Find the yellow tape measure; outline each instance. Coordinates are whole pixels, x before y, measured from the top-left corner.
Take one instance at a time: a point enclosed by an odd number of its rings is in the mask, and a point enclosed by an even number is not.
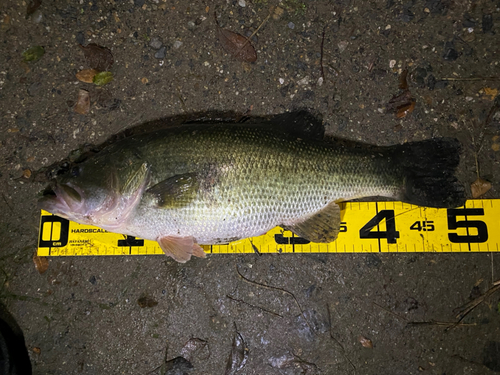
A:
[[[348,202],[340,204],[342,221],[339,236],[334,242],[326,244],[311,243],[305,239],[297,236],[291,232],[278,227],[261,236],[240,240],[224,245],[208,245],[203,247],[207,253],[221,254],[262,253],[359,253],[384,252],[498,252],[500,241],[500,200],[468,200],[464,207],[452,209],[440,209],[421,207],[399,202]],[[91,226],[78,224],[42,211],[40,223],[38,255],[45,256],[139,255],[164,254],[156,242],[113,233]]]

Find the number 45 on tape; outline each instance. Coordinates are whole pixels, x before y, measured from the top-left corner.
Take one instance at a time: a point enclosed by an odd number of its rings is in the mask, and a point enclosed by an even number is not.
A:
[[[316,244],[295,235],[291,232],[278,227],[261,236],[237,241],[224,245],[203,246],[207,253],[231,254],[236,253],[356,253],[383,252],[500,252],[500,200],[469,200],[462,208],[444,209],[426,208],[399,202],[347,202],[341,204],[341,224],[339,236],[334,242],[327,244]],[[42,211],[40,225],[38,255],[43,256],[118,255],[141,255],[164,254],[156,242],[113,233],[92,226],[77,224]]]

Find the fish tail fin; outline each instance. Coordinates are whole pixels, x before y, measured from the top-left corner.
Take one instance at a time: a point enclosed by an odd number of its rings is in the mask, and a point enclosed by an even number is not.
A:
[[[404,186],[401,197],[403,201],[413,204],[430,207],[451,208],[463,205],[466,199],[464,186],[455,178],[455,171],[460,161],[461,143],[455,138],[437,138],[421,141],[408,143],[395,147],[393,157],[399,164],[404,174]]]

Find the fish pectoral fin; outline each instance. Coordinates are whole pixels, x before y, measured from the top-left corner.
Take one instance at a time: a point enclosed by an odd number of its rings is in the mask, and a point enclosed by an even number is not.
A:
[[[171,207],[181,207],[186,205],[192,201],[195,197],[199,188],[199,182],[195,173],[187,173],[185,174],[176,175],[158,183],[147,190],[147,192],[157,196],[158,200],[158,206],[166,208]]]
[[[157,238],[158,243],[166,255],[171,257],[178,262],[183,263],[187,262],[193,256],[204,258],[206,257],[204,250],[195,242],[193,237],[166,236]]]
[[[341,219],[340,214],[341,211],[339,205],[334,202],[330,202],[326,207],[310,216],[306,217],[303,221],[298,222],[292,225],[288,225],[285,227],[301,237],[305,238],[312,242],[319,243],[327,243],[332,242],[337,238],[340,228]]]

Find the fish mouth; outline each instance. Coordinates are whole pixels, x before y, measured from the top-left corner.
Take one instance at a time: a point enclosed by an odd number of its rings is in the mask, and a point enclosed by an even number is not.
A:
[[[83,203],[82,195],[78,189],[67,184],[62,184],[54,183],[48,187],[42,192],[43,196],[39,199],[38,204],[39,208],[64,218],[67,218],[73,214],[81,210]]]

